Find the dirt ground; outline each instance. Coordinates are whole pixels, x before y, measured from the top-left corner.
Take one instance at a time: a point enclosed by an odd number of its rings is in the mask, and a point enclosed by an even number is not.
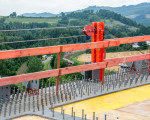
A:
[[[106,54],[106,59],[111,58],[115,58],[128,56],[139,55],[143,53],[149,53],[149,50],[146,50],[142,51],[142,53],[138,51],[133,51],[121,52],[107,53]],[[78,61],[85,62],[91,62],[91,54],[83,54],[78,57]],[[109,70],[114,70],[112,69],[118,70],[118,67],[120,70],[120,67],[119,66],[115,66],[117,67],[107,68]]]

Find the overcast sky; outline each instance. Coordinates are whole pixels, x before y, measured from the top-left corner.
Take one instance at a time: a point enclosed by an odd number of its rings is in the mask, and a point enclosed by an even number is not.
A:
[[[95,5],[98,6],[110,6],[115,7],[125,5],[132,5],[144,2],[150,2],[150,0],[0,0],[0,15],[8,15],[13,12],[17,12],[17,14],[27,13],[31,13],[36,12],[36,13],[47,12],[53,13],[68,12],[80,9],[86,8],[86,7]]]

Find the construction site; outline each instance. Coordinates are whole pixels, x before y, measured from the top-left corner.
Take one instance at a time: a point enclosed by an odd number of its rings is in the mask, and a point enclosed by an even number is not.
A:
[[[0,60],[15,58],[25,57],[29,56],[46,55],[57,53],[57,69],[52,69],[44,71],[24,74],[0,78],[0,120],[150,120],[150,61],[150,50],[140,51],[125,52],[121,52],[107,53],[106,48],[118,46],[124,44],[128,44],[140,42],[150,41],[150,35],[144,36],[129,37],[112,39],[104,39],[105,35],[105,31],[104,22],[92,22],[91,25],[82,26],[83,32],[86,36],[91,36],[91,42],[87,43],[73,44],[62,45],[42,47],[8,50],[0,51]],[[76,54],[74,53],[70,54],[63,60],[68,61],[69,67],[60,68],[60,59],[61,53],[77,51],[80,53],[84,50],[91,50],[91,54],[83,54],[78,56],[77,60],[84,63],[84,65],[72,66],[73,62],[69,58],[70,56]],[[72,73],[81,73],[84,78],[68,78],[68,81],[60,81],[60,76],[70,74]],[[52,84],[50,80],[47,87],[42,81],[40,89],[38,80],[51,77],[57,77],[56,84]],[[24,87],[16,89],[15,86],[13,89],[9,86],[16,83],[18,86],[21,82]],[[59,27],[56,28],[48,28],[51,29],[59,29]],[[82,27],[80,26],[73,26],[76,27]],[[8,32],[8,30],[2,32]]]

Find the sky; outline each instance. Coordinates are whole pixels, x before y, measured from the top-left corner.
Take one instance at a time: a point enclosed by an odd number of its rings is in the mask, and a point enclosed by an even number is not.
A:
[[[52,13],[57,14],[61,12],[68,12],[80,9],[83,9],[89,6],[95,6],[93,5],[100,6],[107,6],[116,7],[124,5],[133,5],[138,4],[144,2],[150,2],[150,0],[0,0],[0,16],[6,16],[13,12],[17,12],[18,16],[19,15],[23,13],[37,13],[48,12]]]

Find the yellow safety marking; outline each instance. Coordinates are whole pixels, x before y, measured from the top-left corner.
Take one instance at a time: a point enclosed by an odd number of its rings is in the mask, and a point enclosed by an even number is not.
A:
[[[74,113],[75,111],[76,116],[81,117],[82,115],[82,109],[84,109],[86,115],[87,113],[88,117],[92,117],[94,111],[97,114],[108,112],[116,109],[121,108],[134,103],[139,102],[145,101],[150,99],[150,85],[146,85],[144,86],[138,87],[130,89],[117,92],[105,95],[90,99],[82,101],[67,105],[63,106],[64,111],[65,109],[65,114],[70,114],[71,116],[72,106],[74,109]],[[55,111],[59,112],[61,111],[61,107],[57,108],[55,108]]]

